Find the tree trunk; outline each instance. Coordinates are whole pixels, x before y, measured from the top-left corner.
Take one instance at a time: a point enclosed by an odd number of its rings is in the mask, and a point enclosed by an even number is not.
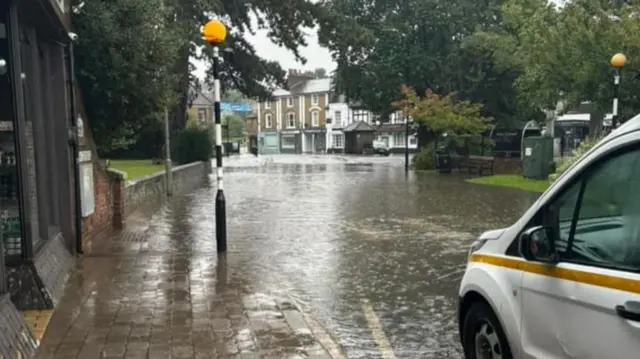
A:
[[[176,64],[176,73],[179,74],[180,78],[178,82],[177,94],[178,96],[176,104],[171,107],[170,112],[170,124],[172,133],[176,133],[182,130],[186,127],[190,84],[189,61],[189,48],[188,45],[180,50],[180,56]]]

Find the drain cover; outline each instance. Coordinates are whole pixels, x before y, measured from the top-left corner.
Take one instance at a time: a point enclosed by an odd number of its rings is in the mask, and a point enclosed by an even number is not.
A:
[[[139,231],[123,231],[117,239],[118,240],[124,242],[146,242],[147,240],[147,236],[146,238],[145,232]]]

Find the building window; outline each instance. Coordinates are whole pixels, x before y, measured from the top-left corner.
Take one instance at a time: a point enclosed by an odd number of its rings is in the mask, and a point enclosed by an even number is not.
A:
[[[295,135],[284,135],[286,136],[282,136],[282,148],[289,149],[295,149],[296,142],[295,139]]]
[[[271,109],[271,103],[269,102],[265,102],[265,109]]]
[[[265,117],[265,128],[272,128],[272,115],[270,114],[266,114]]]
[[[337,125],[341,126],[342,124],[342,120],[341,111],[335,111],[335,116],[334,114],[335,121],[333,122]]]
[[[404,132],[393,133],[394,143],[394,147],[403,147],[405,146],[405,142],[404,137],[405,139]]]
[[[292,97],[288,97],[287,100],[287,107],[293,107],[294,105],[293,99]]]
[[[287,116],[287,128],[295,128],[295,114],[293,113],[288,113]]]
[[[198,112],[198,121],[201,122],[201,123],[206,121],[206,109],[199,109]]]
[[[411,136],[410,138],[409,136],[409,144],[412,145],[417,145],[417,138],[415,136]]]
[[[319,101],[320,97],[318,94],[314,94],[314,96],[313,94],[311,98],[312,102],[312,105],[319,105]]]
[[[311,112],[312,122],[312,127],[318,127],[319,125],[319,112],[317,111],[313,111]]]
[[[353,113],[353,118],[354,122],[358,122],[363,121],[366,123],[370,122],[369,121],[369,115],[368,111],[364,110],[354,110]]]
[[[344,144],[343,139],[343,134],[333,134],[332,137],[332,148],[343,148]]]

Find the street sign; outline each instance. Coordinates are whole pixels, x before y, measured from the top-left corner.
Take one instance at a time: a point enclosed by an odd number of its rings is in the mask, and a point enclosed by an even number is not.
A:
[[[226,112],[252,112],[251,106],[249,104],[235,103],[221,102],[221,111]]]

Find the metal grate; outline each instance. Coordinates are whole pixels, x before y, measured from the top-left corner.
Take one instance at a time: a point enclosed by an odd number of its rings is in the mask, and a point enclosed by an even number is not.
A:
[[[117,238],[117,240],[122,242],[137,243],[147,242],[147,237],[145,232],[143,231],[130,231],[124,230]]]

